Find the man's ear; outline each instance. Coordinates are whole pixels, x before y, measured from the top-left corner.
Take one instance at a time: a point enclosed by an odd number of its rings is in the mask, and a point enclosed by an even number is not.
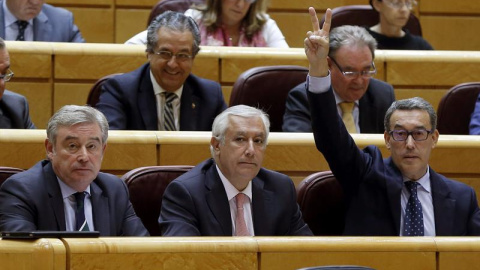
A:
[[[47,158],[50,159],[51,159],[54,154],[53,145],[49,140],[50,139],[45,139],[45,147],[47,155]]]
[[[219,147],[220,143],[221,142],[214,137],[213,138],[212,136],[211,141],[210,143],[216,154],[220,151]]]
[[[380,6],[378,5],[380,5],[378,0],[372,0],[372,5],[374,9],[378,12],[379,12]]]
[[[432,133],[431,137],[432,135],[432,139],[434,143],[433,142],[432,149],[435,148],[439,138],[439,133],[438,129],[434,129],[436,130]]]
[[[387,149],[390,150],[390,134],[386,131],[384,132],[384,136],[385,144]]]

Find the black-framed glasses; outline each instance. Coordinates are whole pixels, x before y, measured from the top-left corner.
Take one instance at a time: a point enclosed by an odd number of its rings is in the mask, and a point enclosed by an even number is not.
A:
[[[402,6],[406,6],[408,8],[406,9],[412,10],[416,5],[417,7],[417,2],[415,1],[403,1],[405,2],[398,0],[384,0],[380,1],[383,2],[388,6],[395,9],[400,9],[404,7]]]
[[[390,136],[396,141],[406,141],[410,135],[411,135],[414,140],[417,141],[423,141],[427,139],[429,134],[433,133],[433,130],[420,129],[416,129],[411,131],[403,130],[394,130],[389,132]]]
[[[359,77],[357,76],[367,77],[371,77],[375,75],[377,71],[374,63],[373,60],[371,64],[370,70],[356,71],[344,71],[341,67],[336,61],[333,57],[329,57],[332,61],[338,68],[343,75],[347,78],[352,79]]]
[[[154,52],[154,54],[159,56],[162,59],[168,61],[174,57],[175,57],[176,60],[181,62],[186,61],[192,58],[192,55],[191,55],[187,53],[179,52],[181,53],[173,54],[172,52],[163,50],[162,51]]]
[[[6,82],[10,81],[10,80],[14,75],[13,71],[10,69],[8,69],[5,75],[0,75],[0,80],[4,80],[4,82]]]

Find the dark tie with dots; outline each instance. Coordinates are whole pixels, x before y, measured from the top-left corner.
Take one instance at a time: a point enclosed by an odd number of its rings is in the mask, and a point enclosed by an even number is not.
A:
[[[170,131],[176,131],[174,114],[173,103],[177,96],[175,93],[165,92],[165,98],[164,119],[164,124],[165,130]]]
[[[85,192],[78,192],[74,194],[76,201],[76,230],[79,231],[89,231],[89,229],[85,216],[84,204],[85,196]]]
[[[422,206],[419,200],[417,195],[417,191],[418,183],[413,181],[406,181],[405,184],[411,195],[406,206],[403,232],[403,236],[424,236],[424,227]]]
[[[17,41],[24,41],[25,39],[24,35],[26,27],[28,26],[28,22],[27,21],[23,21],[19,20],[15,22],[18,26],[18,34],[16,40]]]

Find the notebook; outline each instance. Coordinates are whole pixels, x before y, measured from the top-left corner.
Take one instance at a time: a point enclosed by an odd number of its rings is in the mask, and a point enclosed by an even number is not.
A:
[[[28,239],[49,238],[90,238],[99,237],[99,231],[6,231],[1,233],[2,239]]]

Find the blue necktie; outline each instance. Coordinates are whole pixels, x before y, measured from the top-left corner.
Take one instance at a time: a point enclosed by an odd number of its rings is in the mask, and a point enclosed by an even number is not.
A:
[[[85,194],[86,196],[85,192],[78,192],[74,194],[76,201],[76,230],[79,231],[90,231],[88,225],[88,223],[86,222],[84,206]]]
[[[403,236],[424,236],[424,227],[422,205],[418,198],[417,193],[417,188],[419,184],[413,181],[406,181],[405,184],[411,195],[406,206],[405,213],[404,221]]]
[[[28,26],[28,22],[26,21],[19,20],[15,22],[18,26],[18,34],[16,38],[16,41],[24,41],[25,39],[24,35],[26,27]]]

